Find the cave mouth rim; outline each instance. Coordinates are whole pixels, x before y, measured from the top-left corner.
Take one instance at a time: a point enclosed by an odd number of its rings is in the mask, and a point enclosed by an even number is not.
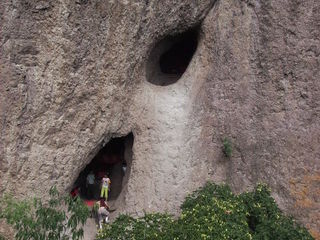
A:
[[[87,190],[85,186],[86,180],[85,176],[87,177],[88,173],[94,168],[95,162],[99,155],[104,152],[110,155],[114,153],[119,154],[123,154],[121,160],[117,162],[105,162],[104,168],[108,163],[109,167],[108,170],[104,169],[108,176],[112,182],[113,169],[110,169],[110,164],[112,168],[114,165],[121,164],[122,175],[121,178],[121,183],[118,187],[116,191],[116,195],[112,195],[113,186],[111,181],[109,196],[107,201],[117,202],[121,194],[126,191],[126,187],[128,182],[130,178],[131,168],[133,157],[133,147],[135,140],[135,135],[133,131],[129,131],[128,133],[119,135],[113,135],[105,142],[106,138],[101,141],[92,153],[89,158],[90,159],[79,171],[76,175],[77,176],[71,185],[70,193],[72,194],[73,190],[80,187],[80,191],[78,196],[85,201],[100,200],[101,183],[102,176],[101,174],[99,177],[95,171],[95,177],[98,176],[96,179],[97,180],[95,188],[95,195],[90,198],[87,194]],[[115,140],[118,144],[115,148],[119,147],[119,142],[122,153],[116,152],[120,150],[118,149],[114,152],[106,150],[106,148],[110,148],[110,144],[114,143]],[[126,168],[127,169],[123,170],[123,162],[127,163],[126,164]],[[125,157],[124,155],[126,151],[130,155]],[[94,170],[99,170],[99,168]],[[119,171],[119,165],[118,168]]]
[[[145,67],[146,81],[151,84],[157,86],[161,86],[165,87],[176,83],[180,80],[188,69],[193,59],[196,55],[198,48],[200,40],[200,34],[201,24],[197,24],[181,32],[177,32],[170,34],[164,36],[153,45],[146,62]]]

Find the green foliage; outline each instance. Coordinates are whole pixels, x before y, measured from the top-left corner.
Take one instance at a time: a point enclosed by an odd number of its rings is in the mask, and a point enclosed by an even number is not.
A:
[[[5,239],[0,233],[0,240],[5,240]]]
[[[281,211],[276,204],[275,200],[271,196],[271,190],[267,186],[263,184],[259,184],[253,192],[242,193],[239,197],[243,202],[247,209],[249,216],[248,214],[247,220],[252,233],[255,240],[274,239],[302,240],[306,240],[313,239],[307,230],[303,227],[298,224],[290,217],[283,215]]]
[[[90,213],[88,208],[79,198],[73,199],[69,196],[60,196],[55,187],[50,190],[50,198],[49,202],[45,204],[41,200],[36,198],[32,201],[23,200],[21,201],[15,199],[10,196],[4,196],[0,201],[0,218],[4,218],[10,224],[15,228],[16,232],[15,238],[19,240],[65,240],[69,239],[76,240],[83,238],[83,229],[81,228],[88,218]]]
[[[226,137],[223,141],[223,151],[226,156],[226,157],[230,158],[232,155],[232,146],[231,141],[227,138]]]
[[[147,214],[143,217],[136,219],[126,215],[121,215],[111,224],[104,225],[104,229],[98,233],[98,239],[111,239],[115,240],[129,239],[142,239],[146,240],[161,239],[173,239],[171,238],[163,238],[168,234],[164,231],[168,231],[174,221],[171,215],[156,213],[154,214]]]
[[[270,194],[270,190],[264,184],[259,184],[254,191],[245,193],[235,196],[227,185],[217,185],[213,183],[207,183],[205,186],[188,196],[181,207],[182,212],[179,218],[175,220],[171,215],[157,213],[153,214],[147,214],[143,217],[135,219],[126,215],[121,215],[112,224],[104,225],[104,228],[98,234],[97,238],[111,240],[134,239],[141,240],[145,239],[174,240],[229,239],[250,240],[292,240],[309,240],[313,239],[306,229],[298,225],[290,218],[283,215]]]
[[[229,187],[224,185],[220,186],[210,183],[209,182],[206,186],[192,194],[182,205],[183,212],[178,220],[178,224],[184,226],[189,226],[179,233],[179,239],[252,239],[246,219],[246,209],[236,195],[233,195]]]

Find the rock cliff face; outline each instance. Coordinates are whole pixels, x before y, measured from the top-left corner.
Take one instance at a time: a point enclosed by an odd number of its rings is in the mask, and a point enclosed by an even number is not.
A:
[[[53,184],[63,191],[68,191],[82,170],[107,141],[115,137],[124,136],[132,132],[134,136],[133,155],[125,186],[115,203],[118,211],[139,215],[144,211],[178,211],[180,203],[187,194],[208,180],[229,183],[237,193],[251,188],[258,182],[265,182],[269,184],[279,205],[287,212],[292,214],[309,228],[314,236],[319,237],[320,221],[320,146],[320,1],[212,0],[139,1],[117,0],[54,0],[38,1],[34,0],[14,1],[5,0],[0,2],[0,92],[0,157],[1,191],[11,191],[18,195],[44,195]],[[233,156],[229,159],[224,156],[221,143],[226,136],[233,143]],[[185,46],[184,50],[174,49],[179,45]]]

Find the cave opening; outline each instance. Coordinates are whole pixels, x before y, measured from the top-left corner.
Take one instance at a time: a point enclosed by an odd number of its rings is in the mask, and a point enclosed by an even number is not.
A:
[[[108,201],[116,200],[128,180],[130,172],[132,159],[132,149],[134,138],[133,134],[131,133],[123,137],[113,138],[103,147],[101,149],[91,161],[80,173],[74,184],[71,194],[74,195],[78,195],[90,205],[93,200],[98,200],[100,197],[102,178],[107,175],[111,179],[110,189],[108,196]],[[91,184],[88,175],[92,174],[94,177]]]
[[[174,83],[179,80],[186,70],[197,48],[198,42],[199,28],[195,26],[195,28],[179,34],[171,36],[166,37],[157,43],[151,52],[147,64],[147,68],[146,73],[147,81],[153,84],[161,86],[166,86]]]

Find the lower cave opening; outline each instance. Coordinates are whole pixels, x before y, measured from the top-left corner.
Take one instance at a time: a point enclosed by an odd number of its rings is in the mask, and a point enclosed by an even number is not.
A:
[[[116,200],[121,192],[123,187],[127,182],[129,177],[132,159],[132,149],[134,138],[133,134],[129,133],[128,135],[123,137],[113,138],[100,150],[92,160],[80,173],[74,184],[71,194],[76,195],[78,194],[83,200],[96,200],[100,198],[100,194],[102,182],[102,178],[107,175],[111,181],[110,190],[108,196],[108,201]],[[88,175],[94,176],[90,183]]]

